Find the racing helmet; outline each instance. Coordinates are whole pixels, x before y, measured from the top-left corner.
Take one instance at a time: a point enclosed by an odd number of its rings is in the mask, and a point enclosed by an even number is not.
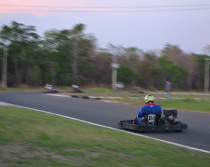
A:
[[[146,95],[145,98],[145,103],[152,102],[154,102],[154,96],[150,95]]]

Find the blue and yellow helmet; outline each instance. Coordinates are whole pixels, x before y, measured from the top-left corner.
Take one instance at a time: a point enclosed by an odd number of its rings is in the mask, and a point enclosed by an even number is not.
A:
[[[154,102],[154,96],[150,95],[146,95],[145,98],[145,103],[152,102]]]

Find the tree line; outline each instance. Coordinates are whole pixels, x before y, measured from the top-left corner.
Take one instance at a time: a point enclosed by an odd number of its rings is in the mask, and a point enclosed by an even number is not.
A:
[[[3,48],[8,48],[8,68],[7,70],[8,86],[18,86],[22,85],[37,86],[42,86],[47,83],[57,86],[69,86],[73,84],[82,85],[101,85],[111,86],[112,62],[116,61],[120,66],[118,70],[117,81],[123,83],[127,86],[136,86],[148,89],[164,89],[165,80],[170,80],[173,84],[173,88],[183,90],[203,90],[204,80],[204,70],[206,54],[186,53],[180,49],[178,45],[166,44],[162,50],[158,52],[154,51],[149,51],[145,52],[139,48],[133,47],[129,47],[115,46],[110,44],[105,48],[97,48],[96,38],[93,35],[84,33],[85,24],[78,24],[70,29],[58,30],[54,29],[45,32],[43,36],[38,35],[34,26],[28,26],[14,21],[9,25],[3,25],[0,30],[0,62],[1,66],[3,59]],[[2,79],[2,68],[0,68],[0,76]]]

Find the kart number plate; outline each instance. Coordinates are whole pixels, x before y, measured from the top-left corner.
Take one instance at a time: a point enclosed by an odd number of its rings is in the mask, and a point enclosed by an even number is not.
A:
[[[155,120],[155,114],[149,114],[148,117],[148,121],[149,123],[153,123]]]

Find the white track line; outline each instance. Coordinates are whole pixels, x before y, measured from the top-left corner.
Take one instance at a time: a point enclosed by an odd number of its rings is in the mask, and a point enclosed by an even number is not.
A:
[[[131,132],[118,129],[106,126],[94,123],[79,119],[75,118],[62,115],[41,110],[28,107],[26,107],[18,105],[10,104],[11,105],[16,106],[18,107],[32,110],[44,113],[57,116],[69,119],[78,121],[86,123],[92,125],[104,128],[113,130],[122,132],[133,135],[143,137],[145,138],[154,140],[162,142],[173,145],[185,148],[196,151],[199,151],[205,153],[210,153],[210,151],[205,150],[201,149],[188,146],[172,142],[160,139],[159,139],[152,137],[146,136],[141,134],[133,133]],[[9,104],[8,102],[7,104]]]

